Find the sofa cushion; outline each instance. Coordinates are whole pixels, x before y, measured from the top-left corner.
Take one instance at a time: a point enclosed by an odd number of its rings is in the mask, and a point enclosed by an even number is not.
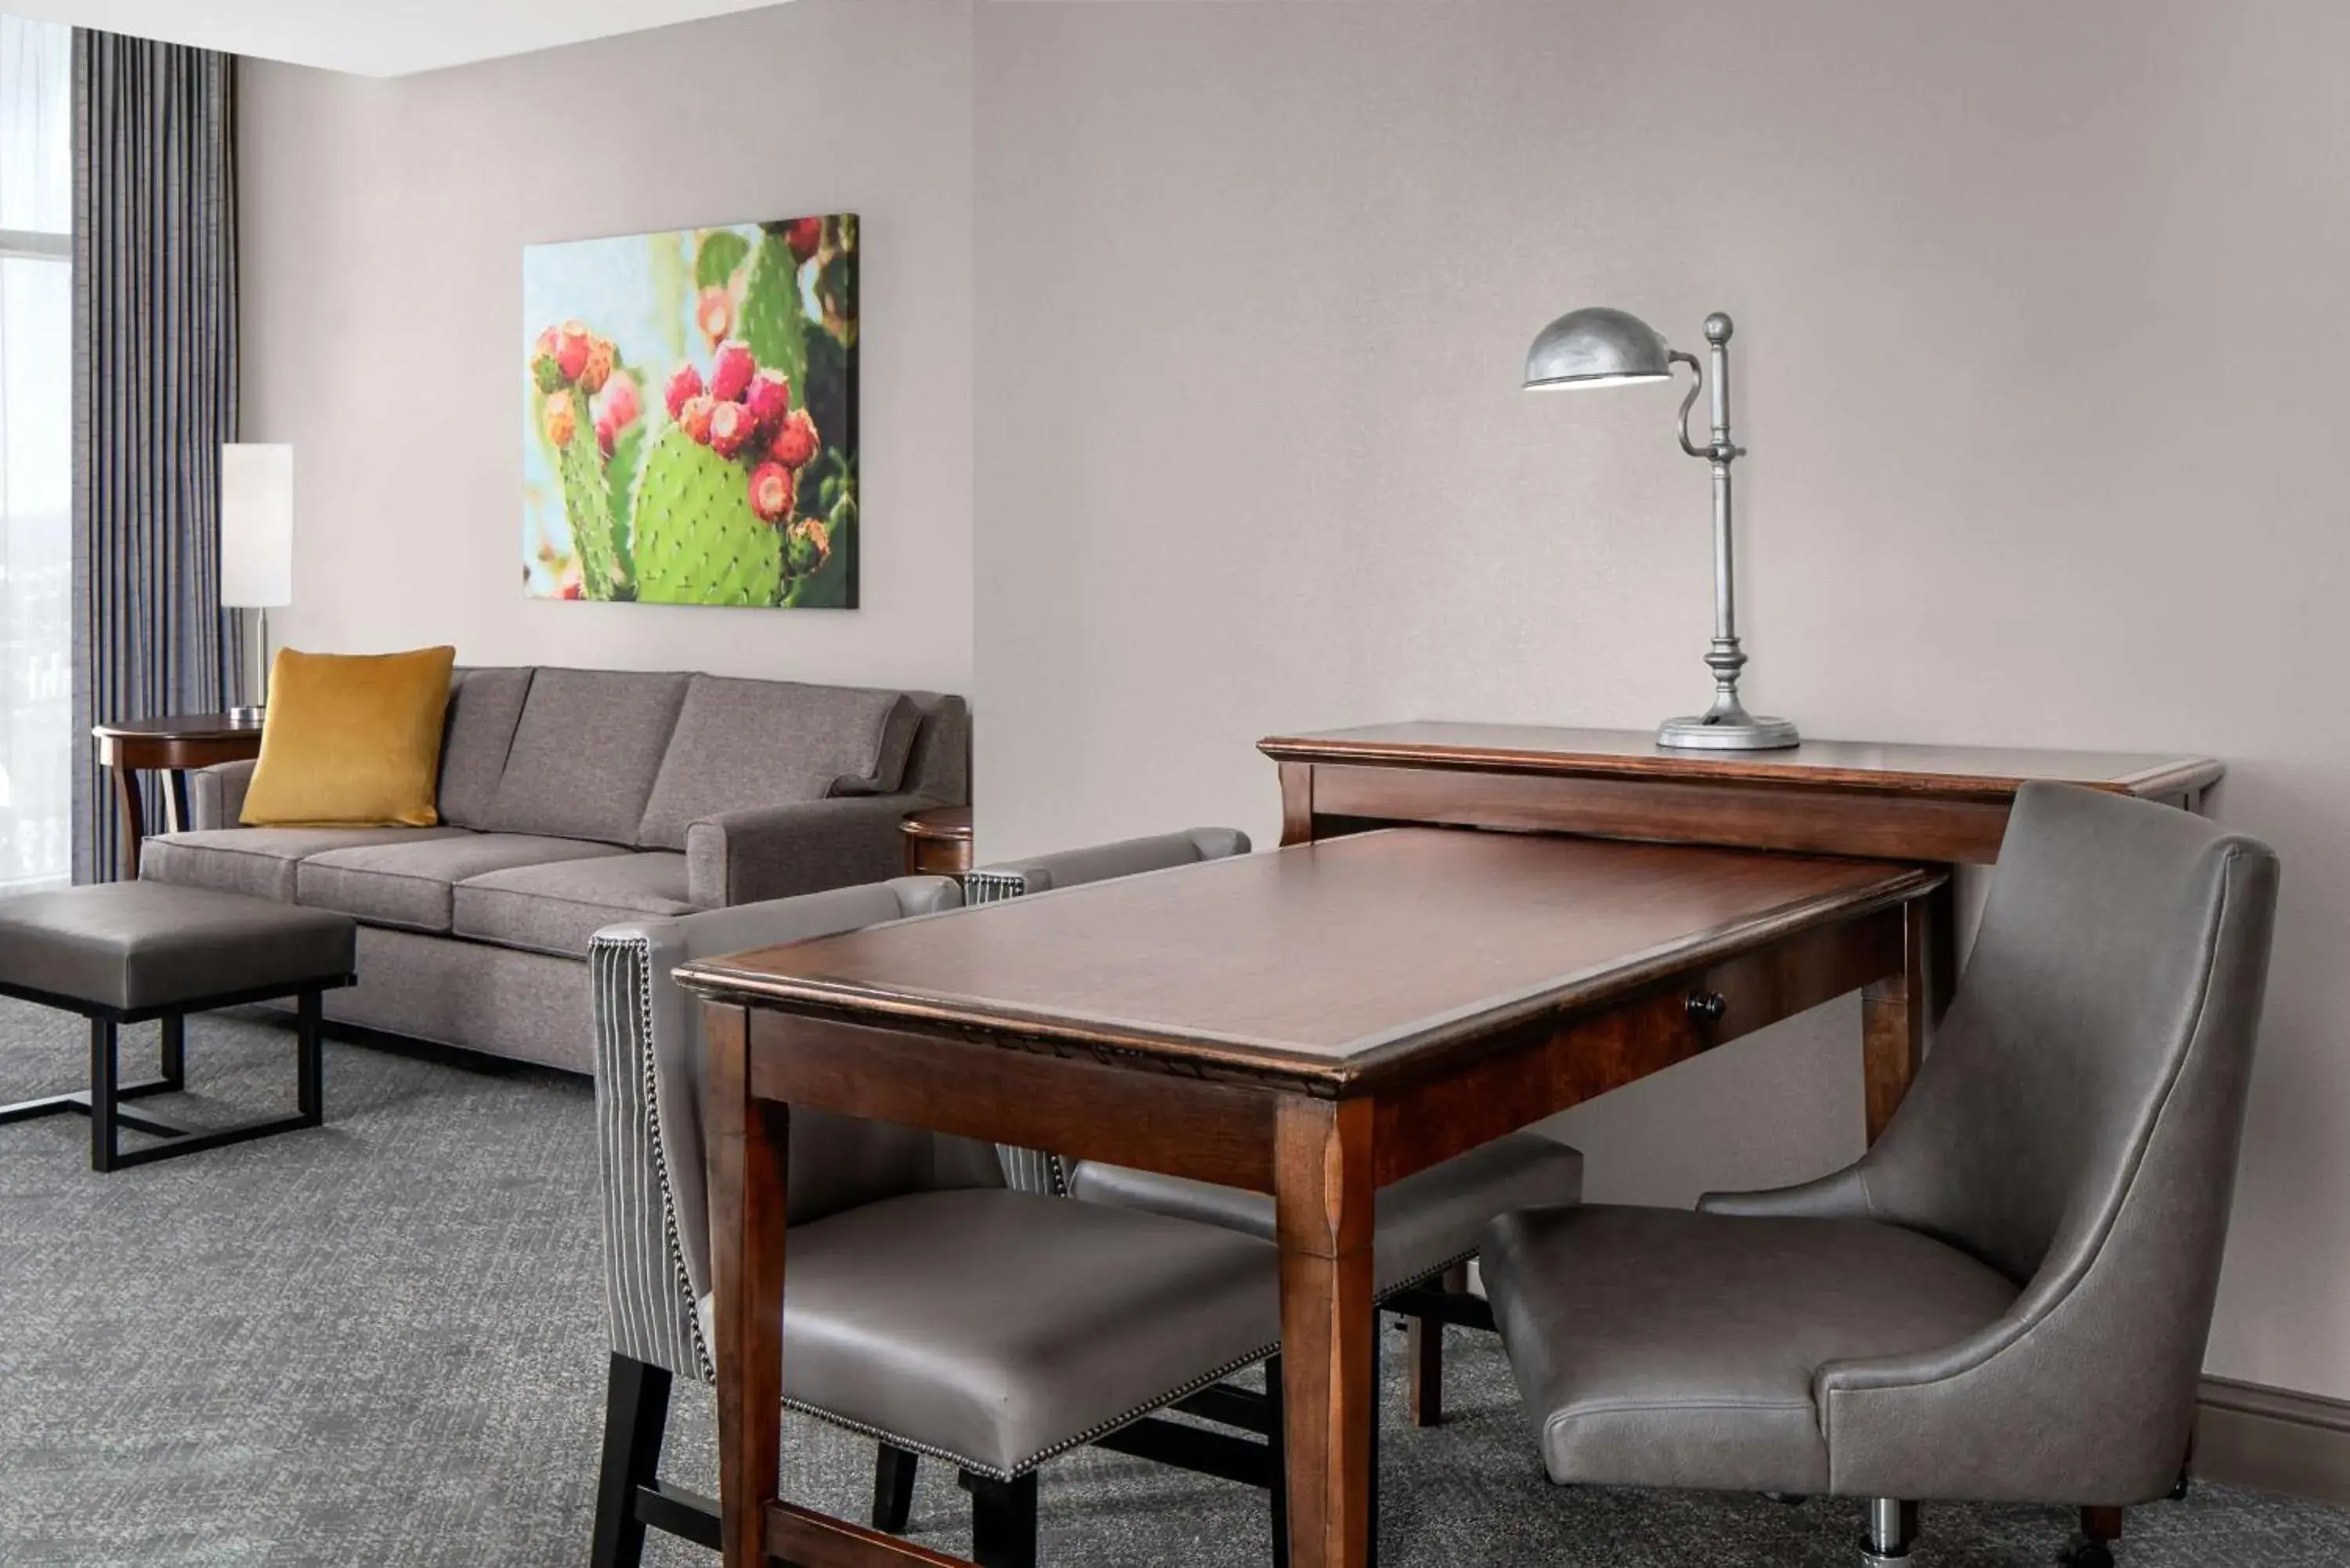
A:
[[[605,926],[629,919],[691,913],[685,856],[677,853],[648,852],[525,867],[476,876],[458,885],[453,895],[452,932],[459,937],[566,957],[585,957],[594,933]]]
[[[476,876],[509,868],[626,854],[615,846],[577,840],[518,835],[470,833],[461,837],[344,848],[310,857],[298,864],[296,884],[298,903],[339,911],[371,923],[439,934],[452,931],[453,885]]]
[[[297,864],[312,855],[347,848],[412,843],[465,836],[462,830],[447,827],[412,828],[229,828],[174,834],[149,839],[141,851],[141,879],[248,894],[290,903],[296,901]]]
[[[489,827],[499,784],[535,671],[525,668],[463,669],[457,670],[451,695],[439,784],[438,803],[442,822],[458,827]]]
[[[732,811],[821,799],[833,794],[886,794],[899,787],[921,713],[904,693],[889,691],[722,678],[694,674],[636,836],[644,846],[681,849],[691,823]]]
[[[497,830],[632,845],[686,689],[687,676],[672,674],[543,669],[534,673],[485,826]]]

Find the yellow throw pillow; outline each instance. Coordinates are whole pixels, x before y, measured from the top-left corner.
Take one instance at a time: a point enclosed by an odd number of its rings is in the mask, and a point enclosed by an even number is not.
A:
[[[454,648],[442,647],[404,653],[373,656],[321,655],[280,649],[274,660],[260,755],[243,804],[240,821],[247,826],[436,826],[437,775],[454,656]]]

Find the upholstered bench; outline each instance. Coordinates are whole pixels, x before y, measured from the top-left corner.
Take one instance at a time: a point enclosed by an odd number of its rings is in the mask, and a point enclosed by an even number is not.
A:
[[[352,983],[355,962],[355,921],[346,915],[213,890],[141,881],[97,885],[0,898],[0,993],[79,1013],[91,1020],[89,1089],[0,1107],[0,1124],[70,1110],[89,1116],[91,1168],[104,1172],[292,1129],[319,1126],[323,1119],[320,997],[326,990]],[[184,1019],[189,1012],[288,996],[297,997],[296,1114],[202,1131],[124,1107],[122,1102],[184,1089]],[[118,1081],[117,1043],[120,1024],[161,1020],[160,1077],[129,1085]],[[152,1135],[165,1141],[127,1152],[116,1147],[121,1127]]]

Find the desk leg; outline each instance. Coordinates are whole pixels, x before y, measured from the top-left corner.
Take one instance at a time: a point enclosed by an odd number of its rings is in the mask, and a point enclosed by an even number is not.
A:
[[[712,1002],[703,1011],[711,1075],[706,1105],[715,1316],[723,1568],[766,1568],[765,1525],[768,1505],[779,1497],[787,1110],[780,1105],[753,1099],[749,1089],[748,1016],[744,1008]]]
[[[1900,971],[1871,983],[1864,990],[1863,1047],[1867,1142],[1873,1145],[1884,1131],[1907,1092],[1922,1057],[1932,1007],[1936,950],[1954,917],[1954,904],[1938,893],[1914,898],[1904,906],[1904,961]]]
[[[144,805],[136,769],[117,763],[111,769],[119,802],[123,837],[120,852],[122,880],[137,880],[140,874],[141,846],[144,836]]]
[[[1289,1568],[1366,1568],[1369,1556],[1372,1422],[1376,1419],[1376,1390],[1372,1387],[1373,1336],[1377,1332],[1373,1264],[1372,1105],[1367,1099],[1334,1102],[1294,1096],[1280,1103],[1276,1137],[1275,1196],[1282,1304],[1284,1406],[1288,1488]]]

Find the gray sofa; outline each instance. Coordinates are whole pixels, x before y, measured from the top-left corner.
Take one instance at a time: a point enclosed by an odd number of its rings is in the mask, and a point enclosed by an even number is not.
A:
[[[348,913],[359,921],[359,983],[329,999],[329,1017],[409,1036],[588,1072],[594,1066],[587,957],[593,932],[615,922],[669,917],[887,878],[902,868],[901,818],[910,811],[968,801],[969,712],[960,697],[684,674],[515,668],[460,670],[453,684],[440,773],[440,826],[426,828],[251,828],[235,826],[253,763],[203,769],[191,779],[192,830],[148,841],[141,878],[234,891]]]

